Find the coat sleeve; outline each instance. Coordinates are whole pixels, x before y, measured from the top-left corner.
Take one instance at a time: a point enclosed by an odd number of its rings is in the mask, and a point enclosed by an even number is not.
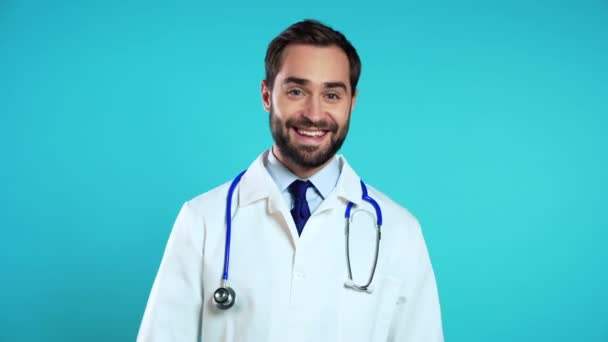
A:
[[[199,341],[202,318],[202,309],[201,305],[203,296],[202,279],[202,263],[205,232],[203,219],[195,214],[189,204],[185,203],[177,217],[164,252],[163,257],[150,294],[137,337],[137,342],[172,341]]]
[[[413,267],[416,267],[415,277],[403,285],[392,322],[388,342],[444,342],[440,305],[436,281],[426,246],[418,223],[416,223],[415,250]]]

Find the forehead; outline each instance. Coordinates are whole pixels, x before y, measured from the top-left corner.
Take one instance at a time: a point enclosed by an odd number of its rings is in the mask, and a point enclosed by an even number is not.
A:
[[[309,45],[293,44],[287,46],[282,53],[282,60],[281,67],[277,75],[276,82],[281,83],[286,77],[296,77],[306,79],[314,83],[320,83],[341,81],[349,85],[349,64],[348,57],[342,49],[335,45],[323,47]]]

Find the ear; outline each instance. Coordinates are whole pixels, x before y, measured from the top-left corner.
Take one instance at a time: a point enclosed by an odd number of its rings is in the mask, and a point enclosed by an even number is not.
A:
[[[268,86],[265,80],[261,80],[261,92],[263,104],[265,111],[270,112],[272,97],[271,91]]]
[[[354,95],[352,96],[351,103],[351,107],[350,109],[351,113],[353,112],[357,98],[358,94],[358,89],[355,89]]]

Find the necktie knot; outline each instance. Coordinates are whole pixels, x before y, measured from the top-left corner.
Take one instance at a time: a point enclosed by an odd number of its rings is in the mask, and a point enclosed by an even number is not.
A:
[[[306,192],[308,188],[312,185],[310,181],[295,180],[295,181],[291,183],[289,187],[289,191],[292,196],[293,200],[305,200],[306,198]]]
[[[306,222],[311,215],[307,200],[306,199],[306,190],[313,185],[310,181],[295,180],[289,187],[288,189],[293,199],[293,207],[291,211],[292,216],[297,229],[300,235]]]

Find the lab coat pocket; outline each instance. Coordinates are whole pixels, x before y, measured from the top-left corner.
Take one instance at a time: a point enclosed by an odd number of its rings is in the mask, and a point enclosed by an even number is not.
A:
[[[396,310],[399,300],[400,281],[394,277],[378,275],[374,278],[372,290],[367,292],[358,291],[346,286],[340,290],[340,300],[339,321],[341,341],[347,341],[351,342],[356,341],[386,341],[392,317]]]

